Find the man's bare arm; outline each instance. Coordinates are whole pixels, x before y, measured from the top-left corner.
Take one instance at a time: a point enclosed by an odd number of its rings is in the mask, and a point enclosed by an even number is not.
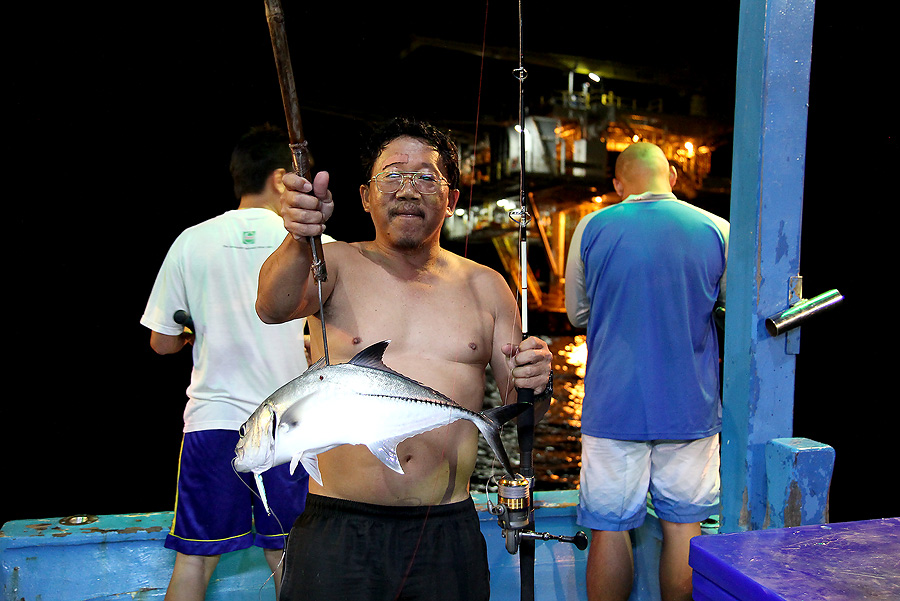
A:
[[[307,290],[315,287],[311,282],[311,257],[309,245],[304,239],[296,240],[288,234],[277,250],[266,260],[260,271],[256,304],[256,311],[263,323],[282,323],[305,316],[313,312],[307,313]]]
[[[329,178],[327,172],[320,172],[312,183],[294,174],[286,174],[282,179],[286,191],[282,194],[282,207],[281,214],[288,234],[280,246],[265,262],[260,272],[256,312],[264,323],[281,323],[312,314],[319,308],[317,302],[311,307],[312,301],[317,298],[316,286],[311,280],[311,253],[308,237],[321,235],[325,228],[325,223],[333,211],[333,202],[328,188]]]
[[[173,354],[179,352],[185,345],[193,343],[194,338],[193,334],[169,335],[160,333],[155,331],[151,331],[150,344],[152,349],[160,355]]]

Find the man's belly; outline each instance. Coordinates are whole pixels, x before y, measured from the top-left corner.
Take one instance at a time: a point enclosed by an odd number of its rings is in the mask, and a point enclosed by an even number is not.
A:
[[[310,492],[321,495],[381,505],[436,505],[461,501],[468,497],[468,482],[474,469],[477,451],[478,432],[474,425],[463,420],[408,439],[398,445],[397,454],[404,473],[400,474],[387,467],[363,445],[344,445],[318,455],[319,468],[323,482],[322,487],[310,479]]]

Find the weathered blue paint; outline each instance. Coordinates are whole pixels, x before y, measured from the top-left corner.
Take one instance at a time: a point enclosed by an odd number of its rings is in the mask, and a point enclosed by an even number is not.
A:
[[[66,526],[59,523],[59,518],[10,521],[0,530],[0,575],[4,600],[70,601],[75,599],[108,600],[156,600],[163,599],[174,562],[174,553],[162,546],[171,524],[172,512],[101,516],[96,523],[78,526]],[[539,540],[536,545],[535,579],[541,601],[585,601],[585,552],[570,544]],[[274,598],[274,587],[261,551],[254,548],[224,555],[212,577],[207,596],[208,601],[257,601]],[[487,511],[486,495],[474,495],[488,549],[491,574],[492,600],[519,600],[518,556],[508,554],[496,517]],[[539,531],[572,536],[578,529],[574,521],[578,491],[535,492],[535,513]]]
[[[64,526],[58,518],[11,521],[0,532],[0,580],[3,600],[65,601],[79,599],[110,601],[120,599],[144,601],[162,599],[174,564],[174,552],[164,548],[163,543],[171,525],[172,512],[100,516],[98,522],[80,526]],[[535,567],[536,598],[542,601],[586,601],[585,572],[587,553],[571,544],[539,540],[536,544]],[[261,550],[253,548],[223,555],[212,577],[207,596],[208,601],[259,601],[274,597],[274,589]],[[508,553],[496,516],[489,513],[486,494],[475,494],[474,498],[487,545],[491,577],[491,597],[493,601],[518,601],[520,597],[519,557]],[[659,601],[657,570],[661,545],[661,529],[652,507],[648,504],[648,516],[644,524],[632,533],[636,571],[631,601]],[[558,535],[574,535],[579,529],[575,522],[578,490],[535,492],[535,517],[538,531]],[[704,534],[714,534],[718,525],[713,522],[704,525]]]
[[[145,597],[150,596],[168,581],[175,556],[161,546],[170,526],[172,517],[170,513],[103,516],[92,524],[69,526],[61,524],[59,518],[11,521],[5,524],[0,535],[0,565],[3,579],[3,599],[49,600],[108,598],[126,592],[136,592]]]
[[[769,440],[792,435],[795,356],[787,351],[786,337],[771,338],[764,327],[765,318],[788,307],[791,278],[799,274],[800,242],[810,64],[814,7],[813,0],[742,0],[740,15],[732,188],[725,345],[722,471],[722,530],[727,532],[763,528],[766,512],[765,447]]]
[[[766,528],[792,527],[827,523],[828,496],[834,463],[835,453],[833,447],[804,438],[786,438],[770,440],[766,447],[766,465],[768,510]]]

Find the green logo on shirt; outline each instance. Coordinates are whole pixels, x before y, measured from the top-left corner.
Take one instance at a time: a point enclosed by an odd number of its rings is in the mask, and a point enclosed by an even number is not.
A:
[[[244,244],[255,244],[255,237],[256,231],[244,231],[242,240]]]

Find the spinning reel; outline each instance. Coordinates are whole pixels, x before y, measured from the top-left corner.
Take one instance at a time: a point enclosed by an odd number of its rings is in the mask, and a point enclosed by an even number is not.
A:
[[[546,532],[540,533],[526,528],[533,527],[531,496],[532,482],[518,473],[515,477],[505,476],[500,479],[498,485],[498,497],[496,506],[488,500],[488,506],[490,513],[497,516],[499,525],[506,543],[506,549],[511,554],[516,554],[520,544],[523,540],[554,540],[559,542],[572,543],[580,550],[586,549],[588,545],[588,539],[585,533],[579,530],[574,536],[554,535]]]

